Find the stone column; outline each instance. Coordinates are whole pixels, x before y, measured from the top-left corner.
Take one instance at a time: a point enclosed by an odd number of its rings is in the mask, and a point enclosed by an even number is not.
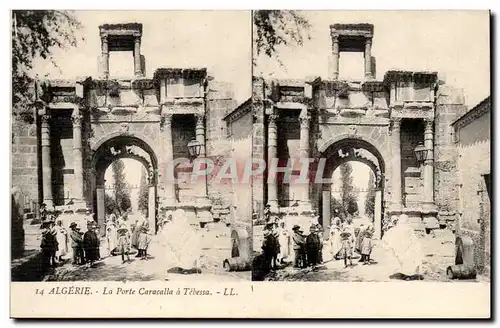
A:
[[[80,109],[78,104],[76,104],[73,113],[72,117],[73,129],[73,145],[74,175],[73,186],[72,190],[73,194],[72,197],[76,203],[81,203],[84,199],[83,172],[83,166],[82,143],[82,133],[81,128],[82,120],[82,116],[80,113]]]
[[[277,158],[277,126],[276,121],[278,116],[274,114],[270,114],[268,118],[269,118],[268,125],[268,160],[267,158],[268,166],[272,161],[272,159]],[[268,181],[268,203],[272,209],[278,210],[277,179],[272,179],[272,181]]]
[[[196,135],[196,140],[202,145],[201,148],[199,157],[205,157],[206,153],[205,140],[205,130],[204,123],[205,115],[203,114],[197,114],[196,117],[196,127],[195,131]]]
[[[173,113],[162,113],[163,121],[162,130],[163,154],[164,164],[163,162],[164,170],[164,185],[165,205],[168,207],[173,207],[176,202],[176,189],[174,181],[175,176],[170,175],[174,173],[169,171],[169,167],[173,160],[173,154],[172,131],[172,123]],[[172,170],[176,168],[171,167]]]
[[[299,117],[300,123],[300,131],[299,152],[299,156],[302,162],[309,158],[309,141],[310,121],[311,119],[309,115],[306,114]],[[309,184],[303,183],[304,184],[299,184],[301,192],[300,191],[300,196],[299,201],[303,204],[300,204],[309,208],[310,210]]]
[[[331,191],[330,186],[326,185],[323,186],[322,195],[322,224],[326,235],[327,234],[329,233],[329,229],[331,225]]]
[[[156,188],[152,181],[151,180],[149,185],[148,200],[148,218],[150,231],[151,231],[156,234]]]
[[[398,212],[402,210],[402,187],[401,164],[401,145],[400,136],[401,118],[394,118],[391,132],[392,136],[391,140],[392,154],[391,164],[392,176],[391,187],[392,195],[392,211]]]
[[[375,228],[374,237],[375,239],[379,239],[383,236],[381,236],[382,226],[382,190],[380,189],[376,189],[375,194],[374,216],[374,230]]]
[[[424,163],[424,177],[423,181],[424,189],[424,207],[429,210],[434,209],[434,134],[433,127],[434,121],[429,119],[430,120],[425,120],[424,141],[424,145],[427,152],[427,157]]]
[[[42,168],[43,190],[43,201],[46,205],[48,210],[53,207],[52,182],[52,178],[51,157],[50,150],[51,152],[50,137],[50,115],[41,115],[41,137],[42,159]]]
[[[212,221],[211,212],[210,213],[211,205],[209,198],[208,200],[207,185],[207,178],[205,174],[201,179],[202,185],[200,191],[199,197],[197,200],[197,217],[200,223],[204,223]],[[199,158],[203,158],[206,157],[205,130],[205,117],[204,113],[196,114],[196,127],[195,131],[196,135],[196,140],[201,144],[201,148]]]
[[[372,72],[371,61],[371,54],[372,38],[367,38],[365,42],[365,50],[364,54],[365,60],[365,77],[366,79],[370,79],[373,78]]]
[[[142,75],[143,73],[141,67],[141,62],[140,47],[141,41],[140,37],[135,37],[134,42],[134,72],[136,76],[138,75]]]
[[[109,75],[109,57],[108,40],[107,36],[102,36],[101,39],[102,58],[102,62],[101,73],[106,77],[110,76]]]
[[[96,191],[97,211],[97,223],[98,221],[101,225],[102,224],[106,221],[105,218],[105,190],[104,186],[100,185],[102,186],[97,186]]]
[[[333,36],[332,39],[332,63],[331,70],[332,70],[331,74],[333,79],[338,79],[339,75],[339,61],[340,57],[339,42],[338,36]]]

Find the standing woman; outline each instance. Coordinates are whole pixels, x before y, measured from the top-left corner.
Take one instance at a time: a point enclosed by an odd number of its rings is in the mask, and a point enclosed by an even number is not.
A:
[[[56,237],[58,245],[58,249],[56,253],[56,257],[58,261],[62,261],[62,257],[66,255],[68,252],[68,233],[67,229],[63,226],[62,221],[63,220],[57,220],[56,229]]]

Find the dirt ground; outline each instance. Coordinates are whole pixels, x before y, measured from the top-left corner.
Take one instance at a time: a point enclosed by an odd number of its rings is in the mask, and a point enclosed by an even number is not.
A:
[[[358,282],[374,282],[391,281],[390,276],[397,272],[398,266],[397,260],[390,252],[386,251],[378,245],[381,241],[375,241],[375,245],[372,252],[372,261],[371,265],[363,265],[363,263],[359,263],[360,256],[358,253],[353,260],[353,267],[349,267],[345,268],[343,260],[335,260],[327,262],[319,266],[317,271],[312,271],[311,268],[303,269],[297,269],[290,266],[283,269],[272,272],[267,276],[266,280],[271,281],[335,281]],[[454,242],[455,237],[451,231],[447,230],[439,230],[435,232],[435,237],[428,235],[423,236],[421,240],[424,251],[424,260],[421,272],[425,281],[439,281],[446,282],[455,281],[448,278],[445,271],[447,267],[454,264],[455,256]],[[484,277],[479,275],[475,281],[489,281]]]

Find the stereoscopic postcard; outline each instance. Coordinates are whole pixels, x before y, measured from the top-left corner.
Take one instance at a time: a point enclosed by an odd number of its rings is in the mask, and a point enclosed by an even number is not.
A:
[[[12,60],[11,147],[11,318],[489,318],[491,273],[490,11],[316,11],[280,10],[226,11],[106,11],[12,10],[11,15]]]

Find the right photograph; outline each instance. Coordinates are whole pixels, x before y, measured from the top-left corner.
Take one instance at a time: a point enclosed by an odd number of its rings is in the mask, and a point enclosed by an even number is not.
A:
[[[253,216],[253,258],[252,281],[408,281],[455,282],[462,281],[490,283],[490,199],[491,195],[490,110],[490,11],[325,11],[257,10],[253,13],[253,161],[264,164],[252,180]]]

